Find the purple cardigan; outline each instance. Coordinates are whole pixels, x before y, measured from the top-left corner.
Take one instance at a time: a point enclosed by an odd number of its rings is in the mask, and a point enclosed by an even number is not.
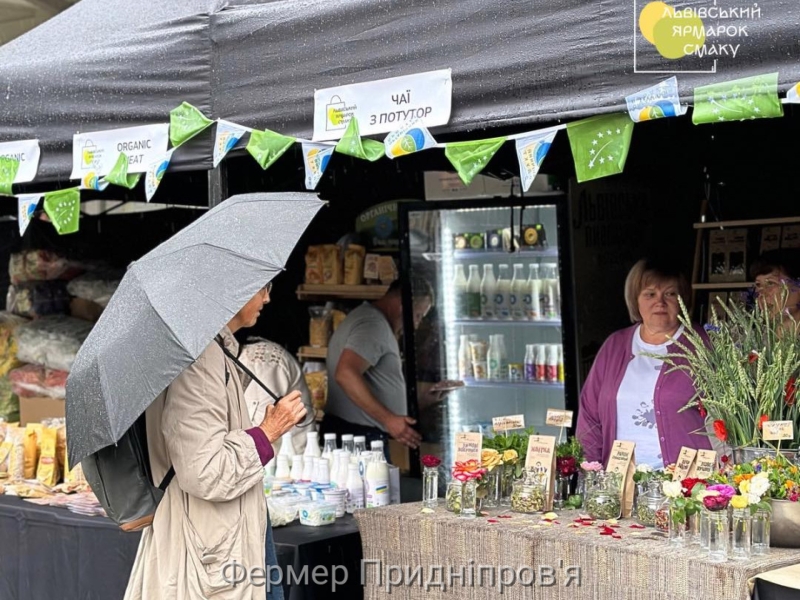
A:
[[[633,336],[637,325],[613,333],[605,342],[596,358],[581,392],[576,435],[584,447],[586,460],[607,463],[616,434],[617,412],[617,394],[630,361],[634,358],[632,351]],[[705,434],[705,423],[698,410],[679,411],[693,396],[695,392],[691,378],[683,371],[666,372],[672,367],[664,363],[656,383],[654,398],[654,406],[661,450],[665,465],[676,462],[682,446],[700,449],[713,449],[709,439]],[[677,346],[671,345],[667,348],[670,353],[678,351]],[[686,337],[682,336],[680,342],[691,347]],[[704,338],[706,333],[696,327]]]

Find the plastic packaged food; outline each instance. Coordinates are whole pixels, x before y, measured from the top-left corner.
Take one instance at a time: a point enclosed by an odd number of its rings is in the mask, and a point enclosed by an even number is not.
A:
[[[324,307],[310,307],[309,312],[311,316],[309,326],[310,345],[313,347],[327,347],[331,332],[331,314],[329,310]]]
[[[33,281],[68,280],[73,278],[82,271],[80,266],[53,252],[46,250],[30,250],[12,254],[9,263],[9,273],[12,284],[16,285],[20,283]]]
[[[298,512],[301,524],[309,526],[320,526],[333,524],[335,522],[337,505],[335,503],[321,502],[304,503],[298,506]]]
[[[39,281],[21,283],[10,286],[6,300],[6,306],[8,310],[15,314],[23,317],[34,318],[50,315],[68,314],[70,298],[66,288],[66,283],[62,281]]]
[[[327,371],[316,371],[303,374],[311,394],[312,405],[315,410],[324,410],[327,399]]]
[[[341,249],[338,245],[332,244],[322,245],[322,283],[328,285],[337,285],[343,283],[342,258]]]
[[[19,327],[17,331],[18,353],[18,359],[24,362],[46,366],[51,369],[66,371],[70,370],[79,349],[91,330],[92,323],[70,317],[58,316],[52,316],[35,320],[28,324]]]
[[[364,263],[367,249],[363,246],[355,244],[350,244],[345,251],[344,266],[344,283],[348,285],[360,285],[363,280]]]
[[[307,250],[305,257],[306,266],[305,273],[305,283],[310,284],[323,284],[322,253],[321,246],[310,246]]]
[[[12,391],[20,397],[30,397],[45,396],[55,398],[65,398],[66,381],[69,374],[67,371],[50,369],[39,365],[28,364],[13,370],[8,374],[8,378],[11,383]]]
[[[276,495],[272,494],[267,500],[271,522],[273,527],[285,526],[295,520],[298,514],[298,507],[303,504],[307,503],[307,498],[295,494],[283,495]]]
[[[27,322],[27,320],[11,313],[2,311],[0,314],[0,376],[4,376],[11,370],[21,365],[17,358],[18,346],[15,333],[17,327]]]
[[[0,377],[0,417],[10,424],[19,420],[19,398],[13,391],[11,382],[5,377]]]
[[[70,281],[66,288],[69,294],[76,297],[94,302],[101,306],[105,307],[113,294],[117,289],[122,278],[122,274],[119,271],[107,269],[99,269],[97,270],[88,272]]]

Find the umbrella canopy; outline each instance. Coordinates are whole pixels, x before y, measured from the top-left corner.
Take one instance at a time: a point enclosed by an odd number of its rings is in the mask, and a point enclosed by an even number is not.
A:
[[[227,200],[131,265],[100,319],[79,351],[67,382],[66,409],[70,464],[76,464],[91,453],[115,443],[165,388],[187,367],[194,362],[235,314],[269,281],[282,270],[298,240],[323,203],[309,193],[242,194]]]

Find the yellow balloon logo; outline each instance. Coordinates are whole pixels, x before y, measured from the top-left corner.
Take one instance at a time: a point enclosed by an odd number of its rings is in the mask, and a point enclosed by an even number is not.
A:
[[[653,45],[656,45],[654,33],[656,23],[667,15],[674,16],[674,10],[663,2],[657,1],[648,4],[643,8],[639,16],[639,28],[644,38]]]
[[[679,59],[694,52],[696,48],[702,47],[705,42],[705,29],[702,20],[696,16],[676,16],[675,9],[664,2],[656,1],[647,4],[640,13],[638,22],[640,31],[643,37],[654,46],[663,57],[669,59]]]

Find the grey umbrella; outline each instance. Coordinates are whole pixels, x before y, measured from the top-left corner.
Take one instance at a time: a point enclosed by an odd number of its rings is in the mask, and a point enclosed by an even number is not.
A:
[[[242,194],[227,200],[131,265],[100,319],[79,351],[67,382],[66,395],[67,432],[70,464],[76,464],[85,457],[116,442],[164,389],[198,357],[236,313],[268,282],[281,271],[300,237],[323,203],[310,193]]]

